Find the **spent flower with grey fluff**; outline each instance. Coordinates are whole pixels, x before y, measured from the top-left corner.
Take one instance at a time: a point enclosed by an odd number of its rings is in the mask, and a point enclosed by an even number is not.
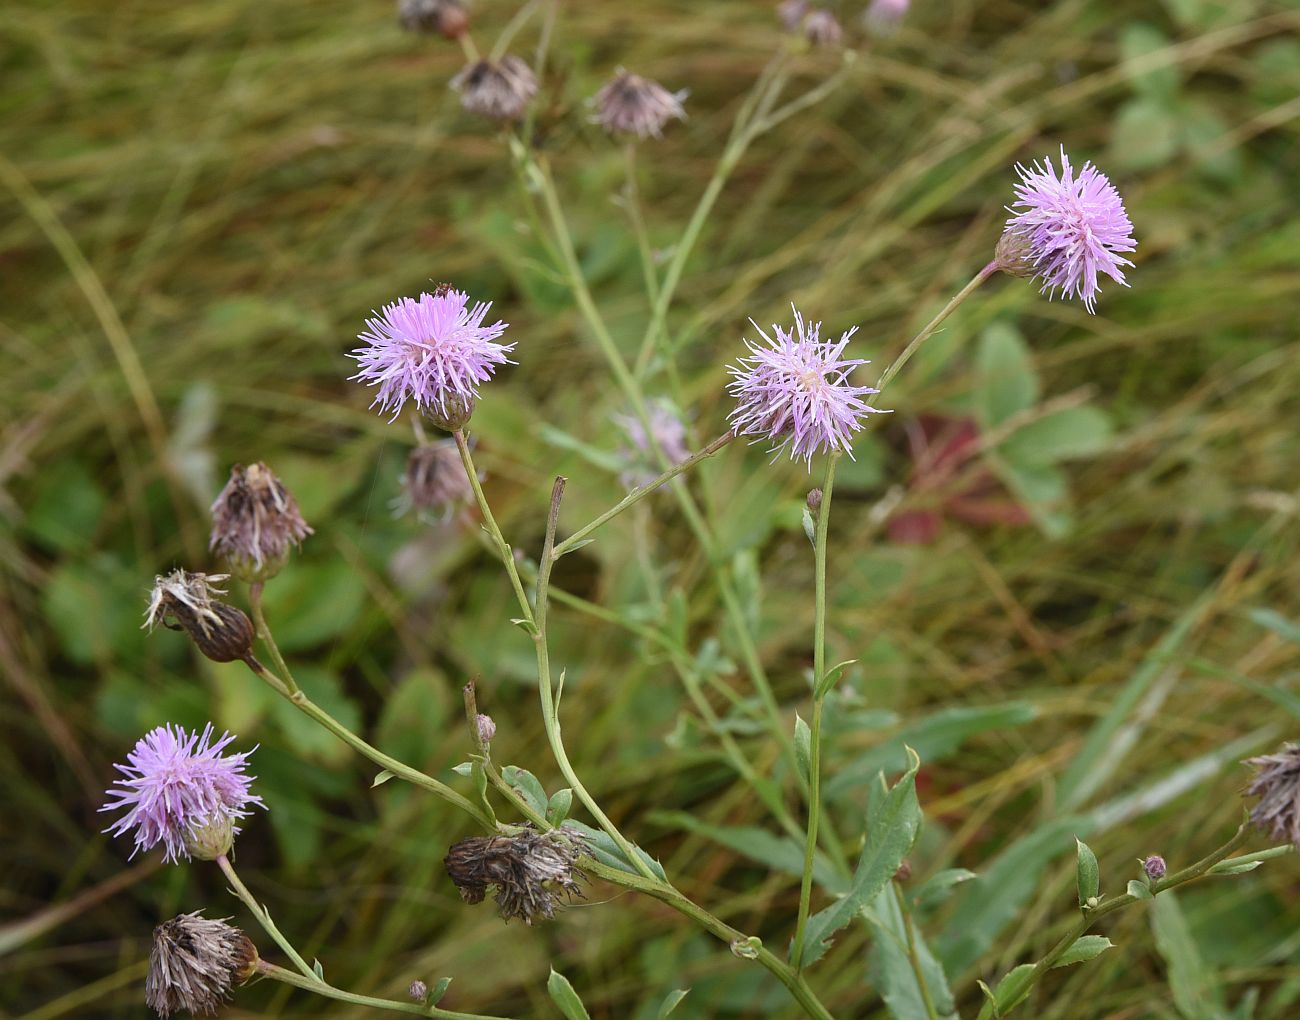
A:
[[[1142,867],[1144,872],[1149,879],[1153,881],[1157,881],[1165,876],[1167,870],[1167,866],[1163,857],[1159,855],[1150,855],[1142,861]]]
[[[164,1018],[175,1012],[184,1011],[197,1015],[214,1015],[229,1000],[234,986],[245,982],[255,973],[258,961],[257,948],[242,931],[223,920],[202,918],[200,910],[177,916],[155,928],[145,986],[146,1004]]]
[[[629,415],[615,415],[614,420],[625,432],[630,445],[619,451],[620,457],[628,466],[620,475],[620,482],[629,489],[635,489],[648,484],[661,474],[656,450],[662,453],[670,466],[676,466],[689,458],[686,428],[681,415],[671,403],[665,400],[652,400],[646,406],[650,428],[649,437],[640,419]]]
[[[400,515],[413,511],[420,517],[447,520],[458,510],[474,500],[473,489],[455,441],[450,438],[415,447],[409,454],[405,471],[401,479],[402,492],[393,506]]]
[[[851,385],[848,378],[854,369],[868,361],[843,357],[857,326],[843,333],[838,341],[822,341],[819,336],[821,322],[809,324],[793,305],[795,324],[791,331],[774,324],[775,338],[770,337],[750,319],[762,338],[762,344],[744,339],[752,357],[742,358],[728,370],[734,377],[727,389],[738,401],[729,417],[734,435],[774,442],[773,454],[788,450],[791,458],[805,461],[811,470],[811,458],[817,451],[838,451],[851,454],[852,437],[863,428],[866,415],[883,412],[866,404],[862,397],[879,392],[875,388]]]
[[[810,5],[809,0],[783,0],[776,6],[776,15],[784,30],[792,33],[798,29],[809,9]]]
[[[261,798],[250,791],[254,777],[245,773],[250,752],[221,754],[236,738],[227,732],[214,741],[215,729],[209,722],[202,731],[189,732],[171,723],[159,726],[140,739],[128,755],[126,764],[114,764],[122,776],[105,792],[109,798],[99,811],[125,810],[125,814],[104,831],[116,836],[133,832],[135,845],[131,856],[162,844],[165,860],[179,863],[181,858],[213,859],[229,852],[241,820],[249,816],[253,806],[266,808]]]
[[[836,48],[842,43],[843,33],[840,23],[831,10],[819,8],[807,14],[803,21],[803,31],[806,39],[814,46],[821,48]]]
[[[612,134],[632,135],[640,139],[661,137],[664,126],[673,118],[684,120],[686,116],[682,103],[688,94],[687,90],[670,92],[657,82],[629,72],[620,68],[612,79],[601,88],[592,100],[596,108],[595,121]]]
[[[169,574],[156,576],[143,626],[152,630],[159,622],[171,630],[183,630],[188,634],[202,654],[215,662],[251,661],[254,629],[247,615],[237,608],[221,601],[214,596],[225,595],[227,590],[216,586],[230,577],[225,574],[210,575],[178,569]]]
[[[583,850],[580,837],[568,830],[542,832],[527,827],[517,834],[508,836],[468,837],[451,846],[443,864],[466,903],[481,903],[489,891],[494,891],[494,899],[504,920],[519,917],[529,926],[538,918],[551,919],[562,899],[582,895],[579,880],[585,878],[575,865]]]
[[[523,60],[513,55],[507,55],[496,61],[482,59],[466,67],[451,80],[451,87],[461,93],[462,107],[468,112],[497,121],[512,122],[521,118],[528,104],[537,95],[538,83],[532,68]]]
[[[1021,181],[1015,187],[1016,200],[1008,209],[1013,215],[1008,219],[994,257],[997,268],[1010,274],[1041,281],[1041,291],[1053,297],[1057,292],[1080,299],[1090,313],[1094,312],[1102,274],[1127,287],[1122,267],[1134,264],[1120,253],[1136,251],[1133,227],[1116,187],[1089,161],[1076,174],[1062,145],[1059,174],[1049,156],[1029,167],[1016,165]]]
[[[1274,839],[1284,838],[1300,849],[1300,746],[1287,742],[1278,753],[1250,758],[1244,763],[1257,769],[1255,776],[1245,792],[1245,796],[1256,796],[1260,799],[1250,812],[1250,820],[1258,829]]]
[[[437,33],[450,40],[458,39],[468,30],[469,20],[464,6],[457,0],[398,0],[398,18],[402,27],[411,32],[428,33]]]
[[[263,582],[277,575],[287,561],[291,548],[300,547],[303,540],[314,532],[304,519],[295,498],[265,463],[259,462],[246,466],[237,464],[232,467],[230,477],[211,507],[213,521],[210,536],[210,548],[235,576],[249,583]]]

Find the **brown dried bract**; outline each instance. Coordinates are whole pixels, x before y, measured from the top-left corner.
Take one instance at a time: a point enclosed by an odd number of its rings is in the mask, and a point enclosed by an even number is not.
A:
[[[494,898],[503,919],[520,918],[531,925],[536,917],[551,919],[561,899],[583,895],[578,881],[585,877],[575,864],[582,851],[580,838],[569,832],[540,832],[529,829],[512,836],[470,837],[453,844],[444,861],[444,866],[466,902],[473,904],[483,901],[489,890],[495,890]]]

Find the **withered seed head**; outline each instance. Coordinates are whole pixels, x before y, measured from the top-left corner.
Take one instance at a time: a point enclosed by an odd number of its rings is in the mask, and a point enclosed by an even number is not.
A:
[[[494,120],[507,122],[518,120],[539,89],[532,67],[514,55],[506,55],[498,61],[480,60],[466,67],[454,77],[450,85],[460,92],[462,105],[468,112]]]
[[[233,987],[246,981],[255,972],[258,960],[257,948],[243,932],[221,920],[204,918],[197,912],[177,916],[155,928],[145,988],[147,1005],[163,1017],[182,1010],[199,1015],[215,1015],[229,998]]]
[[[513,836],[469,837],[453,844],[444,861],[444,866],[466,902],[473,904],[482,902],[490,888],[495,890],[494,898],[503,919],[520,918],[530,926],[537,917],[551,919],[561,897],[582,896],[579,880],[585,877],[575,866],[582,849],[580,837],[569,831],[540,832],[527,829]]]
[[[1250,812],[1250,820],[1258,828],[1272,838],[1286,838],[1300,850],[1300,746],[1287,742],[1280,752],[1248,759],[1245,763],[1256,768],[1257,773],[1245,792],[1245,796],[1259,796],[1259,801]]]
[[[409,455],[406,468],[401,480],[402,493],[395,506],[400,514],[414,510],[421,518],[430,517],[446,521],[457,509],[474,500],[474,493],[455,440],[447,439],[414,448]]]
[[[298,546],[312,531],[303,518],[295,499],[265,464],[260,462],[248,466],[234,465],[228,482],[211,507],[213,520],[209,546],[224,562],[232,574],[249,583],[261,582],[275,576],[285,564],[292,546]]]
[[[170,629],[186,631],[203,655],[216,662],[229,662],[247,658],[250,654],[255,631],[248,617],[238,608],[216,600],[213,596],[226,594],[225,590],[216,586],[230,575],[207,575],[178,569],[169,574],[156,577],[144,625],[151,629],[160,622]]]
[[[450,40],[454,40],[465,34],[469,26],[468,14],[459,0],[398,0],[398,15],[401,26],[411,32],[437,33]]]

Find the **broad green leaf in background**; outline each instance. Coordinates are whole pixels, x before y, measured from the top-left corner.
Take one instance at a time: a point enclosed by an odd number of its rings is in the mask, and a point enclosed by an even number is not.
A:
[[[1165,60],[1153,64],[1150,56],[1170,46],[1171,42],[1161,30],[1148,22],[1133,22],[1124,27],[1120,35],[1121,66],[1133,89],[1140,95],[1165,102],[1173,101],[1178,89],[1180,77],[1177,63]]]
[[[276,696],[270,700],[269,716],[277,722],[292,748],[306,758],[333,764],[341,764],[355,757],[355,752],[345,743],[283,698]],[[348,729],[357,732],[363,723],[360,707],[344,690],[340,676],[325,668],[311,663],[296,667],[294,677],[311,700]]]
[[[985,431],[994,428],[1013,416],[1034,406],[1039,398],[1039,386],[1030,351],[1016,328],[1006,321],[998,321],[989,325],[981,335],[977,359],[979,377],[976,398],[978,416]]]
[[[872,984],[878,991],[895,1020],[928,1020],[928,1014],[909,955],[907,933],[903,916],[892,885],[887,885],[876,897],[865,914],[873,935],[873,943],[868,959],[868,968]],[[914,918],[913,935],[922,974],[940,1020],[953,1020],[956,1016],[955,1002],[942,966],[931,951]]]
[[[1084,935],[1077,940],[1058,958],[1053,967],[1058,968],[1092,960],[1114,945],[1108,937],[1097,935]]]
[[[469,750],[471,737],[460,713],[448,721],[446,708],[449,684],[443,675],[431,669],[416,669],[407,674],[386,697],[378,722],[376,743],[387,753],[401,761],[421,766],[435,754],[449,753],[448,743]]]
[[[1179,119],[1175,111],[1159,99],[1140,96],[1124,102],[1114,116],[1108,163],[1119,169],[1131,171],[1151,170],[1166,164],[1177,154],[1179,143]]]
[[[26,508],[23,523],[24,531],[48,547],[63,552],[76,552],[90,548],[107,500],[91,472],[79,461],[65,460],[50,466],[36,475],[34,493]],[[142,586],[148,583],[148,579],[141,579]]]
[[[806,966],[819,959],[830,947],[833,935],[843,928],[887,886],[910,851],[920,830],[922,815],[915,789],[915,777],[921,761],[909,748],[910,768],[891,789],[887,786],[883,773],[878,775],[868,811],[866,844],[856,867],[850,890],[843,898],[809,918],[806,930],[803,962]]]
[[[1063,409],[1028,422],[1016,430],[997,447],[999,455],[1012,464],[1029,466],[1051,464],[1062,460],[1095,455],[1105,449],[1112,435],[1110,419],[1103,411],[1094,407],[1083,406]]]
[[[1224,1011],[1223,994],[1216,975],[1203,959],[1185,919],[1177,896],[1168,889],[1154,899],[1150,911],[1151,925],[1157,949],[1168,967],[1168,982],[1175,1005],[1185,1020],[1220,1020]]]
[[[702,835],[752,860],[784,873],[800,877],[803,869],[804,844],[788,836],[780,836],[756,827],[732,827],[715,825],[698,820],[695,816],[682,812],[656,812],[651,815],[651,820]],[[819,850],[814,859],[814,880],[828,892],[838,895],[848,892],[850,887],[846,880],[838,876]]]
[[[1256,608],[1248,611],[1247,616],[1252,622],[1273,632],[1284,639],[1293,643],[1300,644],[1300,623],[1291,620],[1274,610],[1266,608]]]
[[[266,586],[264,600],[266,616],[280,648],[285,652],[301,651],[315,647],[342,634],[359,618],[368,598],[364,585],[344,558],[336,557],[318,563],[294,562]]]
[[[567,1020],[591,1020],[581,1000],[568,979],[552,968],[547,984],[548,992]]]
[[[938,872],[920,885],[912,895],[912,902],[922,909],[932,907],[946,900],[959,885],[977,877],[976,872],[963,868],[953,868]]]

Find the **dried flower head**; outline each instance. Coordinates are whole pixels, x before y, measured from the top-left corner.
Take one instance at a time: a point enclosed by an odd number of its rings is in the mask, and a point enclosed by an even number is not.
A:
[[[776,15],[785,31],[793,32],[798,29],[808,11],[810,5],[809,0],[783,0],[776,6]]]
[[[820,48],[836,48],[842,43],[843,33],[840,23],[831,10],[820,8],[807,14],[803,21],[803,32],[809,43]]]
[[[455,440],[447,439],[416,447],[409,454],[405,471],[401,479],[402,492],[395,505],[396,510],[402,514],[413,511],[422,518],[447,519],[458,509],[473,501],[474,493]]]
[[[585,877],[575,866],[581,852],[580,837],[568,830],[543,832],[526,829],[514,836],[468,837],[452,845],[444,861],[444,866],[466,902],[473,904],[481,902],[491,888],[503,919],[518,917],[531,925],[536,917],[551,919],[562,895],[569,898],[582,895],[579,880]]]
[[[419,1003],[424,1003],[428,996],[429,990],[427,984],[419,979],[415,979],[410,985],[408,989],[408,997],[413,1001]]]
[[[602,87],[593,99],[596,109],[595,121],[611,134],[629,134],[641,139],[661,136],[664,127],[672,117],[683,121],[686,116],[682,103],[688,94],[686,90],[670,92],[657,82],[637,75],[620,68],[612,79]]]
[[[182,1010],[201,1015],[215,1015],[230,997],[233,987],[246,981],[256,970],[259,955],[252,941],[240,930],[221,920],[204,918],[197,912],[179,915],[155,928],[145,987],[147,1005],[163,1017]]]
[[[443,286],[433,294],[422,293],[418,299],[404,298],[383,307],[382,313],[366,320],[367,330],[357,337],[365,344],[348,355],[357,361],[360,371],[350,378],[379,387],[373,403],[395,419],[408,399],[435,424],[451,432],[463,426],[471,415],[480,384],[490,380],[498,365],[511,363],[507,355],[515,346],[496,343],[508,327],[504,321],[483,325],[492,303],[477,302],[468,308],[468,294]]]
[[[630,445],[620,450],[620,457],[628,466],[620,475],[620,482],[630,489],[647,485],[662,473],[656,451],[660,451],[670,466],[676,466],[689,458],[686,428],[681,416],[674,406],[666,400],[649,401],[646,409],[650,427],[649,438],[641,421],[634,416],[616,415],[613,419],[625,432]]]
[[[874,0],[864,13],[863,22],[868,29],[878,35],[888,35],[895,31],[910,7],[910,0]]]
[[[252,623],[240,609],[213,598],[227,592],[216,586],[230,575],[208,575],[178,569],[169,574],[156,576],[143,626],[151,629],[159,623],[173,630],[185,630],[203,655],[214,661],[225,662],[250,659],[254,631]]]
[[[467,13],[459,0],[398,0],[398,15],[400,24],[408,31],[423,33],[437,33],[451,40],[459,39],[468,30],[469,22]]]
[[[1300,747],[1288,742],[1278,753],[1248,759],[1246,763],[1258,771],[1245,792],[1246,796],[1259,796],[1259,801],[1250,812],[1250,820],[1259,829],[1274,839],[1285,838],[1300,849]]]
[[[752,356],[728,368],[734,378],[727,388],[739,403],[729,416],[735,436],[747,435],[775,442],[774,453],[788,449],[791,459],[804,459],[811,468],[811,458],[818,450],[837,450],[851,454],[852,435],[863,428],[862,418],[879,410],[864,403],[862,397],[879,392],[875,388],[850,385],[847,379],[855,367],[869,362],[842,357],[857,327],[845,332],[837,342],[819,340],[820,323],[808,324],[795,308],[795,328],[790,332],[774,324],[775,340],[766,334],[751,320],[763,340],[762,344],[744,340]]]
[[[1159,855],[1151,855],[1143,860],[1142,864],[1143,870],[1147,877],[1153,881],[1157,881],[1165,876],[1167,870],[1167,866],[1163,857]]]
[[[304,538],[313,533],[303,518],[296,501],[280,480],[264,463],[259,462],[246,466],[237,464],[232,467],[229,480],[211,506],[213,521],[210,537],[210,547],[234,575],[250,583],[265,581],[279,573],[288,558],[292,546],[300,546]]]
[[[213,743],[214,728],[208,723],[201,732],[187,733],[183,728],[169,724],[155,728],[138,742],[127,757],[127,765],[114,765],[125,778],[115,780],[101,811],[127,810],[125,814],[104,831],[118,835],[134,830],[135,853],[163,844],[164,859],[179,863],[180,857],[210,859],[228,852],[251,805],[265,807],[260,797],[250,793],[252,777],[245,773],[249,752],[227,755],[220,754],[236,738],[227,732]],[[223,847],[218,844],[222,833],[228,836]]]
[[[1016,165],[1021,178],[996,257],[998,268],[1014,275],[1028,276],[1041,281],[1041,290],[1052,298],[1059,289],[1063,295],[1079,297],[1089,312],[1094,312],[1100,273],[1127,287],[1122,267],[1134,264],[1119,254],[1136,250],[1131,223],[1119,193],[1107,177],[1088,161],[1076,175],[1062,146],[1059,176],[1049,157],[1031,167]]]
[[[451,86],[461,93],[461,105],[468,112],[494,120],[507,122],[519,120],[538,90],[538,82],[532,69],[524,60],[508,54],[498,61],[483,59],[466,67],[452,79]]]

